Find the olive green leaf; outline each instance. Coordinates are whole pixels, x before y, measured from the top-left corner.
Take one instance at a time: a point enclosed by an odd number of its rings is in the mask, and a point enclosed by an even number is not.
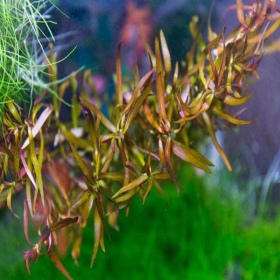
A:
[[[196,151],[185,145],[181,144],[178,142],[173,140],[172,143],[172,148],[173,152],[176,156],[189,163],[196,167],[197,167],[209,173],[211,173],[211,168],[210,170],[209,166],[215,166],[211,162],[199,153]]]

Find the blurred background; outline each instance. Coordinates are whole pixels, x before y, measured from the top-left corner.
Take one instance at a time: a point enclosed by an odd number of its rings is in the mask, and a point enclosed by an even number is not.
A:
[[[190,167],[182,166],[179,176],[184,191],[178,196],[173,184],[165,184],[168,200],[154,191],[143,206],[140,199],[133,202],[128,218],[121,212],[120,221],[120,233],[110,230],[111,238],[106,240],[106,253],[99,252],[93,268],[89,268],[93,244],[93,224],[85,230],[80,262],[76,268],[69,253],[63,262],[74,279],[86,279],[90,277],[100,279],[258,279],[280,279],[280,240],[279,236],[280,224],[279,208],[280,162],[280,101],[279,97],[280,79],[279,74],[280,54],[264,56],[259,71],[261,79],[249,84],[245,91],[252,92],[252,96],[243,115],[243,119],[255,119],[251,125],[228,131],[219,131],[218,136],[227,153],[234,172],[228,172],[210,143],[206,143],[204,150],[216,166],[212,175],[199,175]],[[100,94],[111,96],[114,90],[113,75],[115,71],[115,57],[118,44],[122,41],[122,59],[124,76],[133,77],[136,63],[142,74],[149,66],[146,52],[139,36],[152,45],[154,38],[162,28],[166,37],[174,63],[185,59],[185,55],[192,43],[189,32],[189,23],[193,15],[198,15],[203,30],[206,30],[209,18],[213,29],[218,34],[225,25],[229,33],[237,24],[235,11],[227,11],[227,7],[234,4],[234,0],[199,1],[183,0],[58,0],[54,3],[60,8],[51,10],[52,18],[57,24],[53,26],[59,47],[59,57],[63,58],[75,47],[75,49],[65,61],[59,65],[59,72],[62,77],[82,67],[91,69],[96,88]],[[9,279],[65,279],[46,258],[39,259],[36,265],[31,265],[31,278],[27,274],[19,248],[26,246],[26,242],[22,233],[17,228],[19,223],[11,214],[1,212],[1,220],[9,218],[8,228],[1,221],[0,230],[0,274]]]

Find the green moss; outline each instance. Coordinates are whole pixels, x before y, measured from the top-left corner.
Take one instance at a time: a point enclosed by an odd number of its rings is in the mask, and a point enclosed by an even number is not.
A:
[[[122,211],[119,218],[120,232],[110,230],[111,240],[106,237],[106,253],[99,253],[92,269],[90,263],[93,244],[93,224],[89,224],[84,233],[79,266],[75,266],[70,256],[62,260],[74,279],[86,279],[90,278],[114,280],[127,279],[139,280],[144,279],[159,279],[163,280],[178,279],[211,279],[215,280],[224,279],[226,274],[230,280],[233,274],[239,274],[242,279],[276,279],[279,274],[280,252],[279,234],[280,219],[269,221],[262,220],[251,225],[244,225],[242,207],[232,200],[225,203],[220,203],[220,193],[209,191],[190,169],[180,175],[180,180],[184,186],[184,191],[178,196],[176,190],[166,185],[169,197],[168,201],[161,197],[155,192],[151,193],[144,207],[141,200],[134,200],[131,206],[131,212],[127,218]],[[4,233],[1,229],[1,251],[5,253],[5,261],[0,268],[6,279],[52,279],[65,279],[63,275],[56,269],[47,257],[39,259],[36,264],[31,264],[31,277],[27,273],[19,251],[11,237],[16,235],[9,226]],[[22,236],[21,246],[25,242]]]

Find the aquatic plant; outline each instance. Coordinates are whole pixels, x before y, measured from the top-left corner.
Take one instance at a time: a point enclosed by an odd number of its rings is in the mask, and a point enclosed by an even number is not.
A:
[[[19,105],[30,104],[35,92],[39,93],[44,89],[48,88],[45,77],[45,73],[46,66],[49,62],[47,58],[47,52],[48,42],[53,41],[52,31],[49,26],[51,22],[47,12],[49,1],[43,0],[32,1],[28,0],[0,0],[0,20],[1,24],[0,37],[0,67],[1,71],[0,78],[0,118],[2,119],[5,103],[12,102]]]
[[[141,78],[136,66],[134,81],[127,81],[122,77],[121,60],[121,45],[118,46],[116,59],[115,94],[113,102],[107,102],[107,113],[101,110],[102,101],[96,90],[90,71],[85,71],[82,75],[80,84],[76,73],[71,74],[62,84],[57,84],[57,68],[52,46],[48,57],[49,63],[47,69],[51,90],[57,94],[51,95],[51,102],[46,102],[44,93],[35,99],[29,115],[19,108],[12,102],[8,102],[3,113],[3,133],[0,149],[1,182],[0,193],[0,201],[6,201],[8,208],[13,211],[12,203],[16,194],[24,192],[25,197],[23,210],[24,232],[31,249],[24,252],[24,261],[29,271],[29,262],[35,262],[39,256],[46,254],[55,262],[58,268],[67,278],[71,278],[59,259],[58,253],[65,252],[70,245],[73,259],[78,263],[83,230],[93,217],[94,223],[94,240],[91,264],[94,263],[99,247],[105,251],[104,238],[105,231],[109,235],[108,225],[118,230],[118,221],[119,211],[125,207],[127,215],[132,201],[140,196],[144,204],[152,188],[164,194],[161,182],[165,180],[172,180],[179,191],[181,187],[176,175],[178,168],[183,161],[210,173],[213,164],[196,149],[198,143],[209,135],[229,170],[231,166],[224,151],[216,139],[215,129],[232,125],[247,125],[251,121],[239,119],[239,115],[229,115],[228,107],[244,105],[250,97],[244,88],[244,78],[255,73],[264,53],[266,40],[276,31],[280,23],[279,8],[274,1],[255,1],[251,6],[245,5],[239,0],[235,6],[240,24],[227,38],[224,29],[218,34],[213,33],[208,25],[208,43],[203,39],[198,24],[198,18],[194,16],[190,24],[190,31],[194,42],[184,62],[172,64],[168,46],[163,31],[155,39],[154,52],[150,47],[146,46],[150,61],[150,70]],[[63,100],[66,90],[71,90],[73,94],[68,122],[61,119]],[[30,240],[28,232],[29,219],[38,227],[39,241],[34,243]],[[269,28],[266,22],[272,22]],[[274,47],[268,44],[268,50]],[[247,10],[246,17],[243,9]]]

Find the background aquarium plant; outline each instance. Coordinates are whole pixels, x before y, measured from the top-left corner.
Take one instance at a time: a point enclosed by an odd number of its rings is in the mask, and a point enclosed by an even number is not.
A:
[[[1,1],[0,17],[2,25],[0,37],[1,68],[0,101],[0,106],[1,120],[3,115],[3,109],[5,105],[10,102],[21,105],[27,105],[27,109],[35,94],[41,92],[49,87],[46,78],[46,67],[51,62],[47,59],[48,47],[48,42],[55,40],[49,25],[52,23],[48,14],[48,2],[43,0],[30,2],[29,0],[18,1],[20,0],[4,1]]]
[[[1,243],[2,273],[7,279],[39,277],[43,269],[46,278],[86,278],[92,275],[109,279],[123,279],[125,270],[129,278],[170,279],[178,278],[205,279],[276,279],[279,273],[278,206],[268,207],[263,203],[266,193],[258,193],[252,181],[237,179],[235,173],[215,171],[216,157],[206,158],[213,151],[207,147],[209,140],[227,169],[232,171],[232,166],[221,143],[218,131],[248,125],[252,121],[243,118],[243,108],[252,95],[246,90],[253,76],[259,78],[257,68],[266,55],[277,50],[278,42],[274,37],[280,24],[279,8],[276,1],[257,1],[246,3],[239,0],[229,6],[229,11],[235,11],[237,28],[229,31],[223,28],[215,32],[211,18],[219,15],[214,5],[202,1],[197,7],[200,17],[194,15],[189,18],[183,11],[188,1],[163,1],[119,1],[119,8],[111,13],[115,1],[86,1],[72,4],[56,2],[58,8],[52,11],[60,13],[56,26],[51,28],[52,3],[45,1],[26,1],[2,2],[2,20],[7,23],[1,38],[3,66],[2,77],[3,93],[1,102],[2,122],[0,154]],[[171,18],[177,13],[183,24],[180,33],[173,33]],[[76,44],[78,49],[60,63],[56,62],[64,55],[64,49]],[[83,20],[88,24],[76,33],[65,28],[73,25],[83,26]],[[91,46],[86,33],[93,35],[96,44]],[[65,10],[69,17],[61,16],[59,9]],[[105,243],[107,252],[98,254],[99,248],[105,251]],[[90,69],[79,69],[85,63]],[[184,30],[187,39],[182,40]],[[171,24],[165,27],[164,20]]]

